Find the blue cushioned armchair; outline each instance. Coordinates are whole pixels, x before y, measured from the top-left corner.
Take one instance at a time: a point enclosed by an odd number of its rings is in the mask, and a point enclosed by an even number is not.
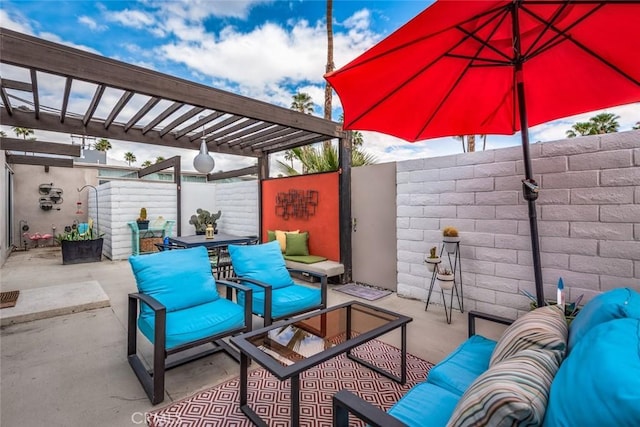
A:
[[[161,402],[164,398],[164,374],[166,370],[222,350],[239,361],[239,354],[221,338],[251,330],[252,320],[251,309],[252,289],[240,284],[220,280],[216,282],[212,275],[209,259],[204,246],[190,249],[160,252],[147,255],[131,256],[129,260],[137,283],[138,293],[129,294],[128,317],[128,360],[153,405]],[[147,371],[137,353],[137,328],[153,345],[153,368]],[[200,353],[167,363],[168,356],[196,346],[205,346]],[[233,288],[242,296],[242,304],[231,301]],[[218,293],[217,285],[224,285],[226,289],[226,299]]]
[[[273,322],[313,310],[326,308],[327,296],[327,275],[304,270],[287,269],[278,241],[273,241],[265,244],[249,245],[229,245],[229,252],[234,271],[237,277],[228,279],[247,285],[253,289],[253,313],[264,318],[264,326],[268,326]],[[291,277],[291,271],[320,279],[320,289],[302,285],[296,284]],[[238,295],[238,301],[242,301],[243,295]]]

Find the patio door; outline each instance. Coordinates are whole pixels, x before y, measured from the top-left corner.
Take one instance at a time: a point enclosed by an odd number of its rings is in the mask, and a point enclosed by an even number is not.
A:
[[[352,276],[354,282],[366,284],[377,287],[397,291],[397,267],[396,206],[396,162],[352,168],[352,192],[351,196],[352,212]]]

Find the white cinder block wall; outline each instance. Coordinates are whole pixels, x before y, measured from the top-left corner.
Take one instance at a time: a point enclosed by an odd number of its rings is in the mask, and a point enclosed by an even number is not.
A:
[[[115,260],[127,259],[132,254],[131,243],[131,230],[127,222],[136,220],[142,207],[146,208],[149,221],[152,222],[161,216],[166,220],[175,220],[177,214],[176,203],[176,185],[172,183],[166,183],[146,181],[111,181],[98,186],[100,231],[105,233],[105,239],[102,253],[108,258]],[[89,213],[93,212],[93,197],[89,197]],[[176,229],[174,225],[171,235],[176,235]]]
[[[222,216],[218,222],[218,227],[226,233],[236,235],[258,235],[259,230],[258,190],[258,180],[253,181],[244,181],[224,183],[216,183],[216,212],[219,208],[222,212]]]
[[[398,162],[397,175],[398,295],[426,300],[431,275],[423,261],[426,253],[431,246],[441,247],[441,230],[449,224],[460,230],[465,311],[475,309],[514,318],[528,309],[529,300],[518,292],[524,289],[535,295],[527,204],[522,198],[521,180],[524,176],[521,147]],[[640,290],[640,130],[621,133],[592,136],[531,145],[533,171],[541,189],[537,207],[545,296],[554,299],[557,280],[562,277],[568,290],[567,301],[572,301],[584,293],[583,303],[602,291],[627,286]],[[431,301],[439,305],[441,299],[437,287]]]

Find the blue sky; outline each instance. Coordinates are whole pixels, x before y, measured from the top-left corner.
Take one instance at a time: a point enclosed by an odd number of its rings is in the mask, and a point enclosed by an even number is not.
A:
[[[3,0],[0,4],[0,24],[4,27],[173,75],[283,106],[289,107],[292,95],[299,91],[309,93],[316,104],[316,115],[322,115],[324,83],[323,78],[326,58],[325,1],[212,0],[68,1],[29,1]],[[340,67],[404,24],[429,5],[433,1],[375,1],[334,0],[335,64]],[[364,132],[366,149],[382,162],[462,152],[460,143],[449,137],[412,144],[395,138],[371,132]],[[112,141],[113,147],[108,156],[122,165],[124,152],[133,151],[140,163],[159,155],[168,156],[183,154],[184,166],[189,168],[195,152],[178,152],[167,149]],[[585,114],[575,117],[531,128],[531,141],[546,141],[560,139],[576,120],[588,120],[593,114]],[[638,119],[638,104],[607,110],[620,115],[621,130],[628,130]],[[216,154],[217,170],[230,170],[250,164],[251,160]],[[520,144],[517,136],[488,136],[487,149]],[[334,95],[334,120],[340,113],[339,99]],[[42,139],[53,139],[50,135],[35,134]]]

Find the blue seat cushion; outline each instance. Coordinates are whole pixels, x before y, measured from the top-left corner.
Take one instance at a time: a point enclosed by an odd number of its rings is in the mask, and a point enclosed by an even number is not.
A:
[[[427,382],[423,382],[415,386],[406,393],[393,407],[389,409],[388,413],[411,427],[440,426],[445,426],[451,415],[460,397],[459,395]]]
[[[134,274],[139,292],[152,296],[166,307],[167,312],[171,312],[217,300],[219,296],[205,247],[197,247],[190,249],[166,251],[146,255],[130,256],[129,261]],[[148,316],[153,312],[144,302],[141,307],[141,313]]]
[[[278,288],[272,290],[272,310],[271,317],[277,318],[308,309],[321,303],[321,290],[301,285],[295,284],[290,286]],[[265,292],[261,290],[257,292],[253,291],[253,313],[257,314],[264,317]],[[244,304],[244,293],[238,293],[238,300],[239,304]]]
[[[569,337],[568,346],[569,352],[575,346],[578,341],[594,327],[600,324],[614,319],[623,318],[629,318],[640,319],[640,293],[629,288],[617,288],[601,294],[594,298],[581,309],[569,328]]]
[[[170,349],[180,345],[226,332],[230,330],[244,326],[244,308],[224,298],[220,298],[214,301],[182,310],[169,312],[166,316],[166,341],[165,348]],[[143,313],[138,320],[138,326],[145,337],[154,343],[154,323],[155,317],[152,311],[150,315]]]
[[[294,285],[294,283],[287,269],[278,240],[263,244],[251,245],[228,245],[229,252],[234,271],[238,277],[249,278],[260,281],[269,285],[274,289]],[[257,292],[262,288],[246,283],[250,286]]]
[[[468,339],[459,346],[444,359],[432,368],[428,373],[427,382],[442,387],[455,394],[461,396],[476,378],[487,370],[489,366],[489,360],[497,342],[478,335],[474,335]]]
[[[640,426],[640,319],[624,318],[608,321],[594,327],[578,341],[560,367],[552,383],[544,425],[549,426]]]

